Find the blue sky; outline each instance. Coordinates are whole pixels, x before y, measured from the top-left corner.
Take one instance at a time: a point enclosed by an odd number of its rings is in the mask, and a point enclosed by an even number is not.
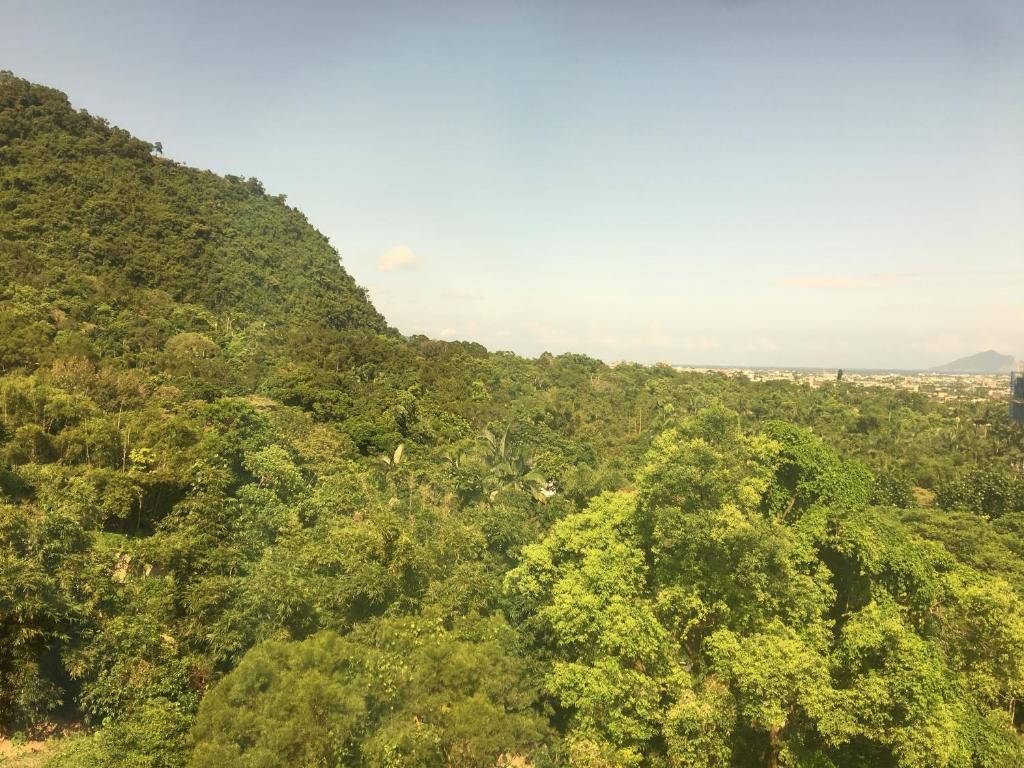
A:
[[[75,104],[164,146],[166,155],[189,165],[260,178],[271,193],[284,193],[338,247],[345,265],[402,332],[466,339],[522,353],[582,351],[610,361],[868,367],[924,367],[991,347],[1024,358],[1024,4],[1018,1],[726,0],[699,2],[370,2],[364,3],[64,2],[0,0],[0,67],[66,91]]]

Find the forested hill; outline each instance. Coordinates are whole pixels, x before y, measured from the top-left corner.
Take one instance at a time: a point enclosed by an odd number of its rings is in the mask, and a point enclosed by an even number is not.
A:
[[[90,315],[105,303],[108,311],[129,305],[159,315],[168,300],[200,306],[216,321],[243,326],[258,319],[273,324],[320,324],[332,328],[364,327],[383,331],[385,323],[344,269],[329,242],[281,198],[266,195],[258,180],[222,176],[189,168],[158,156],[153,146],[85,112],[74,110],[64,94],[0,71],[0,290],[8,296],[21,285],[63,295],[71,321],[96,322]]]
[[[154,155],[153,147],[70,107],[63,94],[0,75],[0,765],[29,737],[45,739],[48,768],[998,768],[1024,765],[1024,432],[984,390],[952,398],[831,381],[819,387],[629,365],[611,367],[582,355],[523,357],[391,331],[302,215],[263,193],[258,183],[187,169]]]

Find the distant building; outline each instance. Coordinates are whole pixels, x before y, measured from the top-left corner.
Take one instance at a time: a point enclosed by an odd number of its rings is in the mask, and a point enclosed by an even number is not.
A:
[[[1024,367],[1021,371],[1011,372],[1010,419],[1019,423],[1024,423]]]

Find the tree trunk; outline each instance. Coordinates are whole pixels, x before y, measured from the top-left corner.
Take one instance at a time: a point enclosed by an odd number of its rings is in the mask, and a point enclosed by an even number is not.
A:
[[[769,738],[769,751],[768,768],[778,768],[778,746],[780,727],[773,724],[770,729]]]

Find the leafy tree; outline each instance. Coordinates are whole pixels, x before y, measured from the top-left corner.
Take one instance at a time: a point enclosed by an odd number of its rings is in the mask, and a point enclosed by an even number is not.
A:
[[[282,766],[323,764],[431,766],[493,766],[501,756],[540,747],[546,737],[546,722],[534,708],[528,670],[523,661],[510,653],[508,629],[499,622],[447,631],[430,617],[377,621],[346,638],[326,631],[299,643],[268,643],[257,647],[205,698],[195,726],[192,766]]]

